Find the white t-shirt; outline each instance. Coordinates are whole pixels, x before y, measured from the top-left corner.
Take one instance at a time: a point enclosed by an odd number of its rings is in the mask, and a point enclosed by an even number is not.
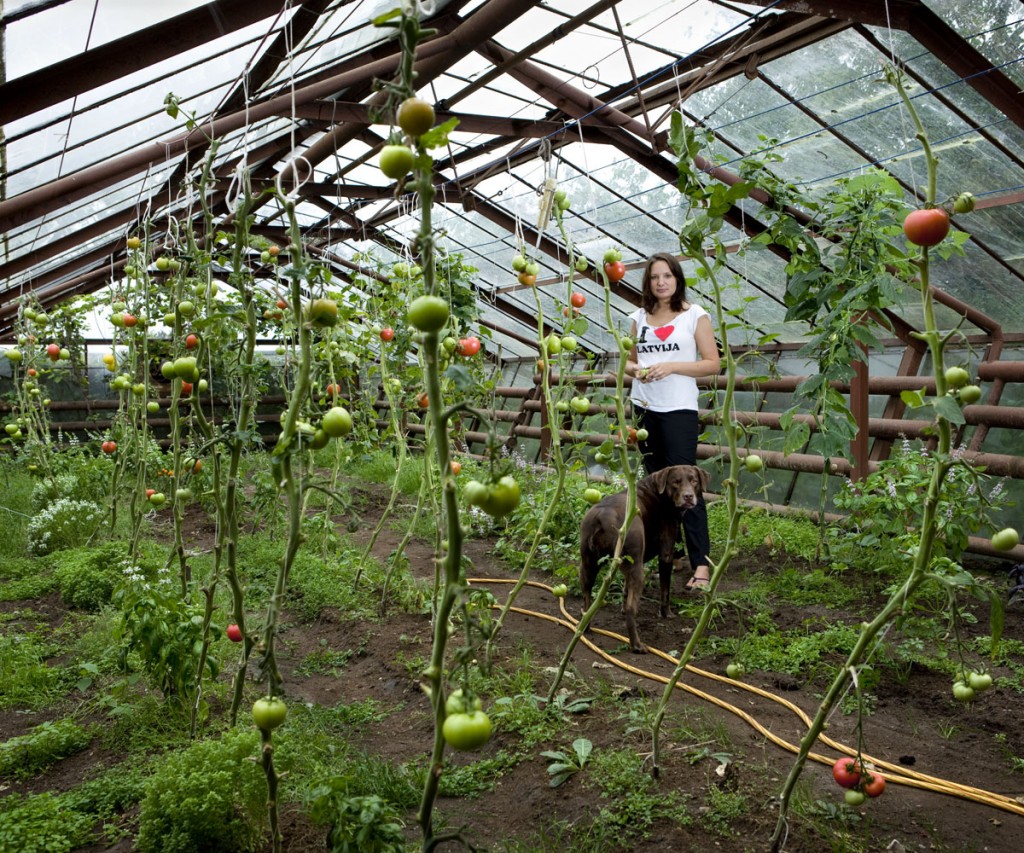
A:
[[[689,308],[680,313],[669,323],[659,327],[650,326],[644,309],[640,308],[629,317],[636,325],[636,345],[638,366],[642,368],[665,362],[694,362],[700,360],[695,335],[699,319],[709,315],[704,309],[691,303]],[[698,411],[698,389],[695,377],[672,374],[660,380],[646,383],[634,378],[632,385],[631,398],[635,404],[649,410],[661,412],[684,410]]]

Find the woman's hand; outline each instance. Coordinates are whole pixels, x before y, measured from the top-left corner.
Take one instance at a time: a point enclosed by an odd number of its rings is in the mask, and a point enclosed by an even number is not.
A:
[[[662,363],[651,366],[643,371],[638,372],[638,376],[643,382],[647,383],[660,380],[668,376],[673,372],[669,367],[669,363]]]

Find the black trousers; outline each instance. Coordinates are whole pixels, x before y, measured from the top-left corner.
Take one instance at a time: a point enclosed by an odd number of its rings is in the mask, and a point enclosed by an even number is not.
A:
[[[639,443],[646,472],[650,474],[672,465],[695,465],[700,425],[697,411],[683,410],[667,412],[654,412],[634,405],[637,425],[648,431],[648,439]],[[699,566],[710,566],[710,538],[708,528],[706,504],[701,496],[694,508],[685,512],[681,518],[687,552],[692,570]]]

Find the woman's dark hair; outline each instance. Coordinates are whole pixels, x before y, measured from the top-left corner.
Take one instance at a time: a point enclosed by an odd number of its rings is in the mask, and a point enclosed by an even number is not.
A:
[[[676,281],[677,287],[670,301],[670,308],[676,312],[682,312],[685,301],[685,276],[678,260],[674,255],[664,252],[659,252],[649,257],[643,270],[641,304],[645,311],[651,312],[656,309],[658,302],[651,289],[650,281],[651,277],[651,269],[654,263],[662,261],[667,264]]]

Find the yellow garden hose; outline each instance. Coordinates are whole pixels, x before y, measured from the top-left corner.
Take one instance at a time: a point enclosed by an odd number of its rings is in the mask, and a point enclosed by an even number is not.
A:
[[[885,772],[887,782],[953,796],[1001,809],[1024,817],[1024,805],[1013,798],[917,772],[862,753],[864,761]],[[745,711],[715,696],[680,681],[676,686],[739,717],[774,744],[794,754],[799,754],[799,747],[774,734]],[[744,690],[782,705],[791,711],[809,728],[812,720],[803,710],[785,698],[753,685],[688,665],[686,672]],[[665,684],[670,678],[628,664],[600,648],[584,634],[581,641],[593,652],[616,667],[644,678]],[[566,611],[564,599],[559,599],[560,608],[564,618],[516,607],[509,608],[515,613],[552,622],[574,631],[579,622]],[[842,754],[855,757],[857,751],[822,734],[817,739]],[[466,581],[471,584],[514,584],[514,579],[471,578]],[[647,651],[675,666],[679,661],[663,651],[647,646]],[[608,631],[591,627],[592,632],[624,643],[628,642],[624,636]],[[812,752],[808,758],[831,767],[836,759]],[[527,585],[552,593],[551,586],[530,580]]]

